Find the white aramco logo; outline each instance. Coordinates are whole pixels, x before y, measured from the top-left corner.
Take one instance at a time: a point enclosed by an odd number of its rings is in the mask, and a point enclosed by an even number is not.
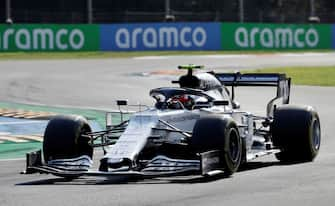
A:
[[[197,47],[201,48],[206,44],[207,38],[207,33],[203,27],[198,27],[194,28],[190,27],[184,27],[180,29],[175,27],[163,27],[159,28],[149,27],[147,28],[136,28],[130,31],[126,28],[121,28],[117,30],[115,37],[115,42],[117,47],[122,49],[137,48],[142,45],[146,48],[152,48],[150,49],[159,48],[184,48]]]
[[[77,50],[81,49],[84,45],[85,41],[85,37],[82,31],[78,29],[69,30],[64,28],[54,31],[51,29],[43,28],[38,28],[29,30],[24,28],[20,29],[8,28],[10,29],[5,30],[2,35],[0,33],[0,50],[9,50],[12,48],[23,50]]]
[[[319,43],[319,35],[316,29],[312,28],[307,29],[301,28],[294,29],[290,28],[278,28],[274,29],[266,28],[259,28],[255,27],[249,30],[243,27],[239,27],[235,32],[235,44],[242,48],[253,48],[257,47],[272,48],[312,48],[316,47]]]

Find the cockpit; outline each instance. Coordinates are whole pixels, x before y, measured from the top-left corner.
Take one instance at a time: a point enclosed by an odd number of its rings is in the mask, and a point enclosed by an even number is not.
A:
[[[209,73],[204,73],[192,74],[192,70],[188,69],[188,74],[180,77],[178,81],[173,81],[173,83],[177,83],[181,87],[169,87],[157,88],[150,91],[150,95],[156,100],[156,108],[161,109],[184,109],[191,110],[202,107],[209,107],[211,102],[218,100],[228,100],[229,102],[229,97],[224,90],[224,87],[216,77]]]
[[[201,104],[205,105],[206,103],[207,105],[215,99],[202,91],[200,90],[186,88],[164,87],[162,88],[157,88],[150,91],[150,95],[156,100],[156,104],[155,107],[159,109],[186,109],[191,110],[195,109],[197,105]]]

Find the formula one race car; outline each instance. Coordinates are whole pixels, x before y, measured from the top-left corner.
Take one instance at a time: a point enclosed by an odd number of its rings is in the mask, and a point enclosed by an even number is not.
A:
[[[26,173],[50,173],[54,175],[72,179],[81,176],[104,176],[125,175],[143,177],[153,177],[195,174],[207,175],[222,174],[228,176],[237,171],[242,164],[246,164],[251,160],[264,155],[275,154],[280,161],[287,162],[301,162],[312,161],[317,155],[320,147],[321,135],[319,118],[317,112],[310,106],[293,106],[289,105],[291,79],[284,74],[276,74],[264,73],[260,74],[222,73],[206,72],[193,74],[193,70],[203,68],[195,65],[178,66],[189,71],[186,75],[180,77],[178,81],[172,81],[180,87],[167,87],[151,89],[150,94],[156,101],[153,107],[132,114],[128,120],[123,120],[126,115],[120,108],[121,123],[111,124],[111,113],[106,114],[106,131],[92,132],[87,120],[80,116],[58,116],[48,122],[44,136],[43,149],[44,163],[42,161],[42,151],[27,153],[27,164]],[[235,94],[234,87],[253,86],[276,87],[277,91],[276,97],[268,103],[266,116],[258,116],[248,112],[240,110],[240,106],[234,99]],[[100,161],[99,170],[91,171],[93,151],[93,147],[103,147],[104,155]],[[129,106],[126,100],[117,101],[118,107]]]

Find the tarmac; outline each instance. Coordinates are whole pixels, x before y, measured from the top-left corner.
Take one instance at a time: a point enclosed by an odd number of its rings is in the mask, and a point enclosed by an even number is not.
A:
[[[267,156],[250,163],[247,169],[235,174],[230,178],[212,179],[206,179],[195,177],[162,178],[127,182],[121,178],[91,178],[79,179],[71,182],[49,175],[22,175],[18,174],[24,169],[24,160],[0,160],[0,205],[12,206],[27,205],[47,205],[51,206],[64,205],[186,205],[246,205],[250,206],[271,205],[285,205],[306,206],[310,205],[327,206],[334,202],[335,180],[335,142],[333,129],[335,124],[334,116],[335,112],[335,87],[292,86],[291,103],[312,105],[319,111],[322,129],[322,140],[320,153],[314,162],[309,163],[286,165],[281,164],[272,156]],[[127,99],[131,102],[139,102],[150,105],[153,103],[148,94],[153,87],[170,86],[170,80],[178,78],[174,75],[159,75],[151,73],[157,70],[174,70],[178,64],[203,64],[216,71],[230,71],[272,66],[280,66],[297,65],[301,66],[320,65],[335,65],[335,53],[318,53],[298,54],[247,55],[245,56],[233,55],[178,57],[171,56],[158,58],[148,57],[125,59],[79,60],[4,61],[0,61],[0,99],[4,101],[55,106],[62,106],[107,109],[115,109],[115,99]],[[265,113],[265,102],[275,95],[271,89],[239,88],[236,92],[243,109],[258,113]],[[97,157],[101,156],[101,151],[97,150]]]

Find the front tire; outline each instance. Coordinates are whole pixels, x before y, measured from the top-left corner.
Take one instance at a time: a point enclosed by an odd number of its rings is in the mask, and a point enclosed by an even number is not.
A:
[[[50,120],[47,126],[44,135],[43,148],[43,152],[45,163],[51,160],[60,159],[66,159],[75,158],[84,155],[88,155],[91,159],[93,155],[93,147],[89,145],[89,140],[81,135],[85,133],[92,131],[86,119],[80,116],[57,116]]]
[[[316,111],[312,107],[306,106],[296,106],[286,105],[277,108],[274,113],[274,119],[272,127],[273,141],[274,145],[280,148],[280,153],[276,154],[277,159],[283,162],[300,162],[313,161],[319,152],[321,140],[321,135],[320,122],[319,117]]]
[[[198,153],[204,152],[212,150],[218,150],[222,152],[222,156],[221,160],[225,175],[228,176],[232,175],[233,173],[237,171],[241,163],[243,150],[242,149],[242,140],[239,134],[236,123],[232,119],[228,118],[224,119],[219,117],[206,117],[198,120],[195,125],[193,131],[193,135],[191,139],[190,144],[193,150]]]

